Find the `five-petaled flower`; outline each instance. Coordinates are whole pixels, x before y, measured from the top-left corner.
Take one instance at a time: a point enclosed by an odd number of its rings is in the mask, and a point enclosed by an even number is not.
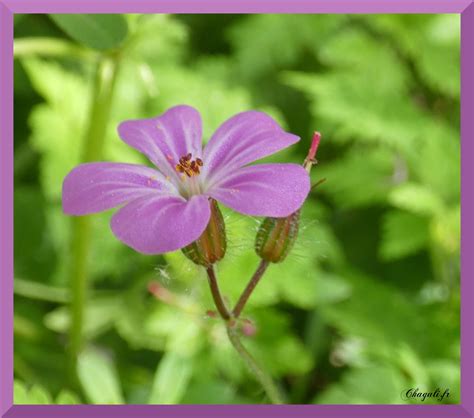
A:
[[[99,212],[118,206],[122,206],[111,218],[111,229],[118,239],[141,253],[156,254],[177,250],[198,239],[207,226],[210,216],[210,198],[214,199],[242,214],[256,216],[285,217],[298,210],[306,198],[310,188],[309,175],[302,166],[295,164],[248,164],[272,154],[297,142],[299,137],[286,132],[269,116],[262,112],[250,111],[239,113],[222,124],[212,136],[203,151],[202,146],[202,126],[199,112],[190,106],[181,105],[172,108],[157,118],[125,121],[118,126],[118,133],[125,142],[147,156],[157,169],[139,165],[121,163],[101,162],[82,164],[72,170],[64,180],[62,200],[64,212],[71,215],[82,215]]]

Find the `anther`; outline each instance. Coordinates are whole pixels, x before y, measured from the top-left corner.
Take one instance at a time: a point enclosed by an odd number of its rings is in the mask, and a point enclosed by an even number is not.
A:
[[[178,173],[184,173],[188,177],[192,177],[200,174],[200,169],[203,165],[203,161],[199,158],[196,158],[196,160],[192,160],[192,154],[188,153],[180,158],[178,164],[176,164],[175,168]]]

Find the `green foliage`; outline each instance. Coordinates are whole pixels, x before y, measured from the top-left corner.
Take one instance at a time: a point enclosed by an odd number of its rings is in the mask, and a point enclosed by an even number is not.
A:
[[[99,14],[95,15],[87,14],[53,14],[49,16],[61,29],[73,39],[85,46],[100,50],[110,49],[117,47],[126,39],[128,30],[126,20],[122,15],[112,14]]]
[[[340,385],[331,388],[322,395],[314,400],[314,403],[331,404],[345,404],[349,403],[354,404],[394,404],[404,403],[399,394],[401,388],[405,388],[406,384],[401,375],[394,370],[393,368],[381,365],[374,365],[360,369],[355,368],[343,376]]]
[[[256,327],[256,335],[243,337],[243,343],[288,393],[291,403],[406,403],[399,394],[410,387],[451,389],[446,404],[459,402],[460,143],[459,138],[459,15],[238,15],[232,16],[102,15],[32,15],[16,20],[17,37],[56,36],[81,45],[51,58],[40,49],[21,55],[15,62],[15,98],[18,102],[15,124],[15,403],[152,403],[263,403],[268,401],[230,345],[222,322],[205,311],[214,309],[204,272],[178,252],[156,257],[137,254],[114,238],[109,228],[110,212],[92,216],[93,234],[89,260],[91,282],[85,307],[84,347],[78,366],[80,389],[71,393],[63,363],[70,325],[68,275],[71,223],[61,210],[61,189],[64,176],[79,163],[83,152],[93,85],[94,58],[120,53],[120,69],[104,145],[104,160],[146,164],[145,158],[119,140],[115,127],[123,120],[154,116],[177,104],[191,104],[201,111],[205,142],[220,123],[237,112],[254,108],[271,113],[283,126],[302,137],[301,143],[267,160],[301,163],[306,155],[311,133],[316,129],[324,134],[311,181],[327,180],[312,191],[303,209],[299,236],[287,261],[270,266],[242,314]],[[228,238],[228,252],[216,268],[221,289],[229,306],[234,304],[259,262],[253,247],[259,221],[223,208]],[[152,280],[163,291],[154,297],[147,289]]]
[[[34,385],[29,387],[23,382],[19,380],[15,380],[13,385],[14,399],[14,404],[70,404],[68,405],[81,403],[77,395],[74,393],[66,389],[60,391],[54,400],[48,391],[43,387],[39,385]]]
[[[149,401],[150,404],[178,404],[187,388],[193,367],[192,358],[184,357],[170,351],[162,358],[156,371]]]
[[[90,403],[101,404],[118,404],[123,403],[122,393],[119,380],[115,366],[111,357],[105,353],[93,348],[86,348],[80,355],[78,363],[78,375],[87,399]]]
[[[399,258],[412,254],[426,247],[429,240],[429,226],[426,218],[409,213],[400,211],[393,211],[386,214],[383,221],[383,240],[380,247],[380,255],[387,260]]]

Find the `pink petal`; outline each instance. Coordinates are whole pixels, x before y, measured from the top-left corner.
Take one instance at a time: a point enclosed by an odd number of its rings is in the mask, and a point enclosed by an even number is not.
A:
[[[151,195],[178,194],[177,190],[161,173],[154,169],[139,165],[103,162],[82,164],[76,167],[64,178],[62,193],[62,203],[64,212],[71,215],[81,215],[103,211],[117,206],[142,196]]]
[[[203,172],[208,178],[212,176],[212,181],[221,174],[222,170],[232,170],[264,157],[270,155],[299,141],[299,137],[284,131],[271,117],[264,113],[256,111],[246,111],[238,114],[224,122],[212,136],[204,151],[204,163]]]
[[[294,164],[261,164],[237,169],[235,173],[227,177],[211,189],[208,194],[225,205],[243,214],[255,216],[286,217],[300,208],[309,193],[310,187],[309,175],[302,166]]]
[[[135,148],[144,154],[166,175],[176,180],[178,179],[175,167],[181,157],[192,152],[193,158],[202,157],[202,124],[199,112],[190,106],[180,105],[170,109],[158,117],[147,119],[125,121],[119,125],[118,130],[120,137],[129,145]]]
[[[147,254],[158,254],[172,251],[182,248],[199,238],[208,224],[210,216],[210,205],[207,197],[201,195],[192,197],[189,201],[177,196],[148,196],[135,200],[122,208],[113,215],[111,222],[111,229],[118,239],[139,252]]]

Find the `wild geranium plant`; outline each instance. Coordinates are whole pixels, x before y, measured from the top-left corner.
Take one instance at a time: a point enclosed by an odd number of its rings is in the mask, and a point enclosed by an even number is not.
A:
[[[205,268],[217,311],[225,323],[230,341],[263,387],[273,404],[284,402],[278,388],[241,343],[237,324],[244,306],[270,263],[276,263],[284,260],[297,237],[300,209],[310,190],[309,173],[314,162],[320,135],[315,133],[308,156],[303,164],[249,164],[298,142],[300,138],[285,131],[267,114],[255,111],[242,112],[230,118],[219,127],[203,150],[202,143],[202,123],[198,110],[183,105],[171,108],[162,115],[155,118],[125,121],[118,126],[118,133],[125,142],[144,154],[156,168],[140,165],[105,162],[86,163],[74,168],[66,177],[63,184],[62,201],[64,213],[71,215],[85,215],[121,206],[111,219],[111,229],[118,239],[138,252],[146,254],[159,254],[181,249],[186,257]],[[219,290],[214,264],[224,257],[227,245],[224,221],[217,202],[245,215],[265,217],[257,233],[255,249],[262,261],[233,309],[227,306]]]

